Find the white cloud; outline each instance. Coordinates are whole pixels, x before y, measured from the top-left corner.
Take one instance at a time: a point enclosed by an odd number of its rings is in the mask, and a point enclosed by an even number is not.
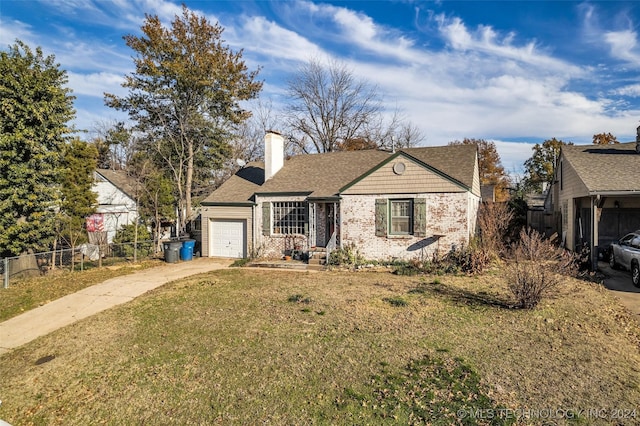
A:
[[[584,75],[584,71],[579,67],[541,52],[535,41],[530,41],[521,46],[513,45],[515,34],[511,32],[501,38],[490,26],[480,25],[475,32],[470,31],[459,17],[449,18],[441,14],[434,17],[439,26],[440,33],[453,49],[465,52],[470,51],[479,54],[490,55],[494,60],[506,60],[515,61],[535,67],[540,71],[551,72],[560,72],[572,77]]]
[[[308,59],[312,56],[325,55],[326,53],[318,46],[301,35],[287,29],[283,28],[275,23],[271,22],[260,16],[255,16],[243,20],[243,26],[241,31],[235,31],[236,36],[241,35],[243,39],[234,41],[237,44],[247,46],[247,51],[272,58],[282,60],[304,61]]]
[[[634,85],[629,85],[621,87],[612,91],[612,94],[624,96],[635,97],[640,97],[640,84],[632,84]]]
[[[605,40],[609,45],[611,49],[611,55],[615,58],[624,60],[636,66],[640,66],[640,49],[638,46],[638,35],[635,31],[627,30],[621,31],[613,31],[605,33]]]
[[[26,23],[15,20],[7,20],[0,15],[0,46],[3,51],[6,47],[15,43],[16,39],[20,40],[31,46],[37,37],[34,33],[32,27]]]
[[[81,74],[73,72],[68,72],[69,82],[68,86],[72,88],[75,95],[82,95],[103,98],[105,92],[122,96],[126,93],[126,89],[122,88],[121,84],[123,83],[124,79],[122,75],[105,72],[86,74]]]

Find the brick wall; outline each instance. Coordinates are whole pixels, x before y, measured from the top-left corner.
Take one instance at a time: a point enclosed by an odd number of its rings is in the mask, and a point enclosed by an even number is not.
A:
[[[285,251],[293,241],[282,235],[271,234],[269,235],[263,235],[262,226],[263,221],[262,214],[262,202],[282,202],[305,201],[306,196],[267,197],[257,196],[256,199],[257,204],[256,215],[256,227],[257,247],[262,257],[269,258],[280,258],[284,255]],[[307,238],[301,235],[296,235],[295,242],[300,244],[305,248],[307,245]]]
[[[371,259],[388,259],[397,258],[408,259],[424,257],[429,259],[437,249],[442,253],[449,251],[452,247],[468,243],[469,235],[475,227],[475,215],[479,201],[477,197],[467,192],[454,193],[404,194],[402,198],[425,198],[427,202],[427,226],[425,238],[418,238],[411,236],[396,236],[376,237],[375,232],[375,200],[379,198],[389,198],[383,194],[344,196],[341,204],[342,218],[342,245],[354,244],[365,257]],[[438,239],[436,235],[445,235]]]

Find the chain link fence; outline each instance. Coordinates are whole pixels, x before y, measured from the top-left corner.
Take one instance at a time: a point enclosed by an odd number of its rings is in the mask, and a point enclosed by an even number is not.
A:
[[[0,258],[0,275],[3,281],[3,287],[8,288],[11,281],[32,276],[44,275],[53,270],[82,270],[134,259],[134,257],[138,260],[147,259],[155,256],[154,241],[143,241],[136,243],[109,244],[103,246],[88,244],[84,244],[72,249],[67,249],[29,254],[14,257]]]

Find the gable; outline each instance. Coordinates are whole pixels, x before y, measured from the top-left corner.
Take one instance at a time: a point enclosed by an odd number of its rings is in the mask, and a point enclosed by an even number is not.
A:
[[[558,189],[561,199],[589,196],[589,190],[570,161],[566,159],[564,155],[561,154],[560,159],[556,168],[554,182]]]
[[[345,195],[362,194],[391,194],[414,193],[440,193],[463,192],[468,191],[461,184],[430,168],[401,153],[400,153],[371,172],[343,189],[340,193]]]

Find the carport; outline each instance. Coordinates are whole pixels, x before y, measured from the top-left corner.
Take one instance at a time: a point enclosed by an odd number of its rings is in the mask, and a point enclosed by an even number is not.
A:
[[[640,228],[640,192],[629,191],[624,193],[616,192],[601,192],[591,196],[579,198],[574,201],[576,211],[574,224],[575,228],[574,237],[574,246],[578,252],[586,246],[591,254],[593,264],[597,264],[598,260],[605,260],[611,243],[618,240],[624,235]],[[593,216],[596,220],[592,221]]]

